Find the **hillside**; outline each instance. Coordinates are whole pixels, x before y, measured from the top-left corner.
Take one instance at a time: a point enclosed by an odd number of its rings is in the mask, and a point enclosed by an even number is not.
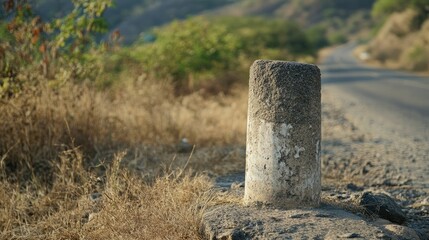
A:
[[[339,31],[343,35],[348,35],[368,26],[369,12],[375,0],[350,0],[346,2],[339,0],[324,0],[320,1],[314,0],[224,0],[161,0],[157,1],[149,0],[144,1],[128,0],[115,1],[115,7],[107,11],[105,15],[111,29],[119,29],[125,38],[126,43],[130,43],[137,39],[140,33],[153,27],[165,24],[175,19],[183,19],[193,15],[208,14],[214,16],[256,16],[273,17],[283,19],[292,20],[306,26],[312,26],[316,24],[321,24],[325,27],[337,32]],[[60,16],[69,10],[72,6],[69,0],[39,0],[36,5],[36,12],[46,19]]]
[[[229,4],[235,0],[231,0],[181,0],[164,0],[150,4],[140,12],[122,20],[115,28],[118,28],[125,37],[126,35],[127,42],[129,43],[137,39],[140,33],[155,26],[163,25],[176,19],[184,19],[190,16],[197,15],[209,10],[217,8],[223,5]]]
[[[366,11],[370,10],[375,0],[351,0],[347,1],[337,0],[258,0],[244,0],[230,5],[218,10],[217,13],[222,14],[240,16],[256,15],[261,16],[276,17],[284,19],[293,20],[305,25],[313,25],[329,19],[338,18],[344,19],[348,18],[355,13],[361,11]]]
[[[414,71],[429,71],[429,0],[398,1],[380,0],[374,6],[372,13],[374,18],[383,19],[379,22],[383,22],[375,37],[364,46],[357,50],[363,59],[371,63],[381,66],[390,68]]]
[[[216,10],[215,14],[221,15],[240,16],[261,16],[289,20],[293,21],[307,28],[313,28],[315,35],[325,35],[331,44],[335,44],[342,43],[361,34],[371,28],[372,24],[370,13],[375,0],[350,0],[346,1],[340,0],[244,0],[237,3],[226,6]]]
[[[409,9],[400,13],[395,13],[391,15],[373,40],[368,43],[366,47],[365,47],[360,50],[368,53],[370,57],[369,61],[382,66],[397,69],[401,69],[415,71],[429,71],[429,19],[423,22],[420,26],[416,27],[413,24],[418,16],[415,10]]]
[[[145,0],[141,1],[133,0],[115,0],[113,8],[106,10],[105,17],[111,29],[119,29],[124,37],[126,43],[130,43],[137,39],[140,33],[155,26],[158,26],[169,22],[175,19],[183,19],[190,16],[200,14],[205,11],[218,8],[222,6],[234,3],[239,0],[150,0]],[[35,4],[36,13],[47,20],[63,16],[73,8],[70,0],[39,0]]]
[[[140,1],[136,0],[114,0],[114,7],[106,11],[105,15],[108,21],[111,25],[113,27],[131,18],[149,14],[153,11],[157,11],[158,19],[166,19],[159,22],[156,20],[151,20],[152,24],[158,25],[174,18],[182,18],[185,16],[195,14],[201,11],[208,10],[236,2],[237,0],[175,0],[144,0]],[[50,19],[63,16],[72,9],[73,5],[71,0],[37,0],[32,3],[36,9],[36,13],[46,19]]]

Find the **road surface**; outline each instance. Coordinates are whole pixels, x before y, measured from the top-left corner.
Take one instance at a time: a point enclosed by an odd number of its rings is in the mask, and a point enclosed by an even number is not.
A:
[[[352,52],[356,45],[351,43],[337,48],[324,60],[321,66],[322,72],[322,83],[324,88],[335,88],[337,93],[354,101],[354,103],[365,109],[364,110],[361,117],[381,122],[382,129],[377,130],[394,132],[403,137],[411,137],[423,141],[429,141],[429,77],[424,77],[402,72],[364,66],[353,57]]]
[[[351,43],[336,48],[321,64],[322,76],[322,99],[325,92],[325,100],[329,100],[327,95],[332,96],[330,101],[338,104],[347,118],[353,122],[359,130],[365,132],[374,143],[381,142],[382,146],[375,155],[381,155],[381,166],[392,164],[398,171],[406,177],[412,178],[414,186],[429,189],[429,77],[419,76],[414,74],[366,66],[355,59],[352,54],[353,50],[356,45]],[[362,145],[355,151],[367,151],[366,146]],[[376,157],[366,156],[365,159],[372,160]]]

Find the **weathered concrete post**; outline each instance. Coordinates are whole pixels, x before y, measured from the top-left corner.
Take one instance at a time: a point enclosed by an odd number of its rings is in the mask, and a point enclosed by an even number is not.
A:
[[[245,204],[250,205],[260,203],[282,208],[313,207],[319,205],[321,188],[321,165],[320,161],[321,127],[321,89],[320,70],[314,65],[280,61],[256,60],[250,70],[247,138],[245,194],[244,198]]]

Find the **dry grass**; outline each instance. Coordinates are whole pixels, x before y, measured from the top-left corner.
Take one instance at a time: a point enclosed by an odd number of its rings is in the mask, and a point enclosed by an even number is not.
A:
[[[16,185],[4,182],[0,186],[0,227],[0,239],[151,239],[200,239],[199,232],[200,221],[204,207],[210,204],[213,199],[211,190],[213,185],[206,176],[192,176],[182,171],[176,171],[157,178],[153,181],[147,182],[118,167],[123,155],[117,155],[107,172],[105,180],[101,184],[98,179],[83,168],[81,154],[76,148],[63,153],[61,162],[54,171],[56,176],[52,183],[52,188],[46,189],[40,186],[35,186],[23,189]],[[96,196],[91,200],[90,195]]]
[[[0,134],[7,137],[0,138],[0,239],[193,239],[200,239],[199,230],[201,215],[205,207],[216,201],[213,194],[212,185],[208,177],[195,172],[222,174],[244,168],[244,155],[243,146],[245,141],[247,92],[235,91],[229,95],[211,96],[201,92],[180,96],[175,95],[171,83],[140,79],[108,91],[100,92],[87,87],[68,84],[56,90],[41,85],[37,91],[24,92],[20,95],[0,102]],[[197,146],[189,163],[190,152],[178,153],[176,146],[180,139],[185,137]],[[97,196],[101,198],[90,200],[90,196]],[[116,152],[125,152],[116,157]],[[226,161],[230,167],[224,167]]]
[[[197,148],[209,146],[245,145],[246,97],[244,91],[231,96],[205,96],[199,93],[195,93],[186,96],[174,97],[172,86],[167,83],[145,82],[131,85],[109,92],[97,92],[85,87],[70,85],[56,91],[46,88],[41,91],[29,93],[1,103],[0,130],[1,135],[9,137],[0,139],[0,155],[4,158],[2,162],[6,171],[29,178],[53,167],[49,163],[57,157],[58,153],[72,145],[79,146],[90,161],[85,164],[98,164],[107,154],[123,149],[138,149],[140,157],[173,150],[181,138],[187,137],[191,144],[196,144]],[[169,156],[169,162],[173,156]],[[31,174],[30,170],[36,171]]]

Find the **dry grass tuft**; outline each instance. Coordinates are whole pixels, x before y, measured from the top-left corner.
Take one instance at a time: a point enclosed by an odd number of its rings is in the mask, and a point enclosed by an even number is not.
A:
[[[108,238],[123,239],[199,239],[198,231],[200,224],[203,209],[211,200],[210,190],[213,184],[204,176],[192,176],[182,171],[173,172],[164,176],[157,178],[152,184],[147,184],[140,179],[119,170],[118,158],[109,172],[108,171],[106,188],[101,198],[102,204],[102,211],[89,215],[89,221],[85,228],[87,235],[90,239],[104,239]]]
[[[0,186],[0,239],[124,239],[199,239],[199,228],[203,209],[213,200],[212,193],[212,184],[206,176],[192,176],[189,172],[175,171],[150,181],[146,181],[120,168],[120,162],[125,154],[118,154],[107,171],[105,179],[102,183],[95,176],[83,168],[80,150],[73,149],[63,153],[62,160],[55,170],[55,176],[52,188],[48,189],[40,187],[22,189],[17,185],[11,184],[4,180]]]
[[[95,178],[87,171],[83,167],[83,160],[81,152],[76,149],[72,149],[62,153],[58,164],[52,170],[51,186],[49,187],[35,180],[25,187],[3,180],[0,186],[0,192],[7,193],[1,195],[0,202],[0,211],[2,212],[0,222],[0,239],[54,239],[56,235],[59,238],[67,238],[73,231],[77,231],[81,214],[83,210],[78,207],[77,200],[81,197],[87,195],[95,189]]]
[[[120,191],[108,189],[103,196],[104,205],[104,209],[95,215],[89,222],[87,226],[88,232],[87,236],[91,239],[121,238],[126,239],[199,239],[199,228],[203,210],[210,200],[210,190],[211,184],[206,177],[198,177],[182,176],[173,174],[158,179],[151,185],[147,185],[136,179],[130,178],[126,183],[127,191]]]

